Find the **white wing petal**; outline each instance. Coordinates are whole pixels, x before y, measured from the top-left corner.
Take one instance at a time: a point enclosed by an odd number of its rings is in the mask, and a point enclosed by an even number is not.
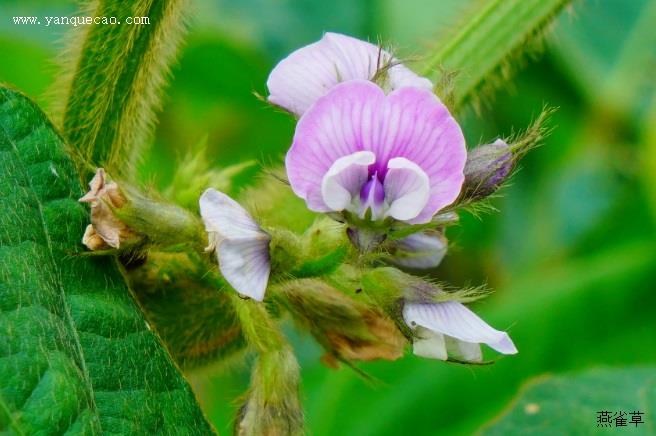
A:
[[[446,343],[447,353],[451,359],[452,358],[466,362],[482,362],[483,358],[481,348],[478,343],[465,342],[451,337],[446,337]]]
[[[223,276],[238,293],[262,302],[267,285],[270,272],[269,244],[270,236],[262,230],[246,210],[239,204],[224,193],[209,188],[202,195],[199,202],[202,217],[208,233],[216,233],[216,247],[220,270]]]
[[[387,165],[388,170],[384,180],[385,198],[391,204],[385,214],[399,220],[409,220],[415,218],[424,208],[428,202],[430,191],[430,185],[428,176],[417,164],[401,157],[391,158]]]
[[[410,327],[420,326],[466,342],[486,344],[497,351],[504,354],[516,354],[517,350],[507,333],[493,329],[464,305],[454,301],[441,303],[421,304],[411,303],[405,304],[403,311],[404,320]]]
[[[368,175],[368,167],[375,162],[375,155],[369,151],[360,151],[337,159],[330,168],[323,178],[321,186],[322,195],[324,203],[334,211],[340,211],[345,209],[351,204],[353,197],[359,195],[360,190],[367,179]]]
[[[413,343],[413,352],[416,356],[441,360],[447,360],[447,350],[444,335],[435,332],[431,330],[420,327],[418,327],[416,332],[417,336]]]
[[[220,242],[217,252],[220,270],[223,276],[238,293],[258,301],[263,300],[267,285],[270,272],[270,264],[268,248],[269,244],[269,237],[257,239],[239,239],[233,240],[227,239]]]
[[[227,195],[219,191],[209,188],[201,196],[199,201],[200,207],[200,212],[207,232],[217,232],[221,238],[231,238],[254,237],[262,233],[261,229],[246,210],[234,200]]]

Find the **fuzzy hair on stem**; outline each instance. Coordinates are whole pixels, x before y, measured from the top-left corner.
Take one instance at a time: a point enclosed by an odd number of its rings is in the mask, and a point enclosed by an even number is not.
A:
[[[448,31],[446,38],[439,38],[435,45],[436,51],[426,64],[423,73],[429,77],[437,75],[438,93],[442,87],[447,90],[448,102],[452,110],[457,111],[466,103],[471,101],[475,108],[479,108],[485,96],[500,85],[505,84],[512,74],[515,66],[522,63],[526,56],[534,56],[542,50],[544,36],[560,11],[572,2],[572,0],[493,0],[477,2],[471,14],[464,14],[463,22]]]
[[[103,166],[113,173],[133,181],[135,167],[142,154],[155,124],[155,115],[161,104],[161,92],[167,80],[171,65],[185,33],[185,24],[190,8],[188,0],[97,0],[86,5],[83,10],[87,16],[117,17],[121,24],[111,25],[90,25],[76,29],[69,39],[69,48],[64,51],[61,77],[56,85],[58,106],[56,113],[61,114],[58,124],[77,158],[82,178],[88,175],[89,166]],[[137,25],[124,23],[126,17],[148,17],[151,24]]]

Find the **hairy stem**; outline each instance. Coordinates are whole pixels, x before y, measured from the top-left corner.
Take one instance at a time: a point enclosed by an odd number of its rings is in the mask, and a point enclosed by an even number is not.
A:
[[[86,165],[105,166],[109,171],[130,179],[133,171],[133,163],[139,158],[154,124],[154,113],[160,105],[160,93],[184,32],[184,19],[188,4],[187,0],[99,0],[91,4],[92,10],[89,15],[95,17],[116,17],[118,24],[89,25],[80,46],[72,49],[73,54],[69,65],[65,65],[65,74],[62,88],[66,94],[63,113],[62,128],[64,135],[78,156]],[[147,24],[129,24],[137,16],[143,23],[147,18]]]
[[[235,434],[244,436],[259,435],[303,435],[303,415],[299,397],[299,367],[291,347],[287,342],[261,303],[250,300],[244,300],[231,291],[234,305],[246,340],[259,354],[252,372],[250,389],[236,421]]]
[[[438,50],[427,62],[424,73],[433,76],[436,70],[441,70],[437,76],[438,90],[450,95],[445,96],[453,108],[457,108],[471,98],[473,91],[499,73],[503,76],[509,75],[508,60],[530,48],[535,48],[536,44],[531,44],[542,32],[562,8],[572,0],[491,0],[481,8],[476,9],[475,13],[447,39],[439,42],[436,46]]]

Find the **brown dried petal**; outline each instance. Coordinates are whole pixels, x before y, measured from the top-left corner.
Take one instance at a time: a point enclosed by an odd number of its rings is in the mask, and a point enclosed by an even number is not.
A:
[[[124,206],[127,200],[123,195],[115,182],[107,182],[105,169],[99,168],[89,184],[89,190],[79,201],[85,203],[90,203],[91,209],[91,220],[95,233],[94,235],[88,234],[89,238],[95,238],[96,235],[102,239],[109,247],[120,248],[121,242],[136,237],[135,233],[117,218],[113,215],[113,209],[120,208]],[[91,248],[100,246],[98,243],[89,239],[91,245],[84,243],[92,250],[101,248]]]
[[[93,251],[100,250],[105,250],[111,247],[103,240],[101,236],[97,234],[92,224],[88,224],[86,228],[82,239],[82,243],[89,249]]]
[[[340,356],[348,360],[358,360],[367,361],[379,359],[391,360],[395,360],[403,356],[404,348],[406,341],[404,337],[391,320],[377,311],[371,310],[362,314],[367,330],[368,335],[365,336],[357,334],[350,335],[345,332],[327,331],[326,336],[331,345],[332,349]]]

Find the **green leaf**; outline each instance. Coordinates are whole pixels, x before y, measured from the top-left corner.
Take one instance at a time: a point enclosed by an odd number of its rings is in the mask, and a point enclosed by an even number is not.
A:
[[[7,430],[20,434],[205,434],[213,432],[196,403],[190,388],[144,320],[114,262],[110,258],[82,256],[80,240],[89,214],[76,199],[83,194],[77,175],[60,138],[39,108],[24,96],[6,88],[0,88],[0,262],[0,423],[0,431]]]
[[[508,60],[530,49],[535,49],[537,45],[533,43],[563,7],[569,4],[572,0],[490,0],[473,9],[474,13],[466,16],[464,21],[447,37],[437,41],[437,51],[427,62],[425,74],[433,74],[435,69],[441,69],[437,82],[443,93],[452,94],[450,102],[453,108],[457,108],[472,98],[472,94],[484,84],[492,84],[499,75],[506,79],[510,72]],[[449,77],[455,72],[456,77]]]
[[[81,47],[71,49],[78,55],[66,57],[71,60],[63,89],[67,93],[63,118],[63,133],[68,142],[88,164],[106,166],[114,175],[129,176],[144,147],[154,123],[154,112],[160,105],[160,93],[183,34],[186,11],[190,9],[187,0],[99,0],[95,10],[86,15],[97,17],[116,17],[120,24],[89,25]],[[148,17],[149,24],[128,24],[126,20],[135,17]]]
[[[609,411],[611,418],[615,413],[624,412],[628,431],[632,434],[653,434],[656,423],[656,367],[644,368],[597,369],[576,375],[546,376],[540,377],[524,386],[507,411],[483,429],[482,434],[487,435],[527,434],[538,435],[569,434],[590,434],[604,429],[597,427],[598,411]],[[631,424],[632,417],[629,412],[642,412],[642,424]],[[610,426],[615,430],[616,421],[611,420]]]

